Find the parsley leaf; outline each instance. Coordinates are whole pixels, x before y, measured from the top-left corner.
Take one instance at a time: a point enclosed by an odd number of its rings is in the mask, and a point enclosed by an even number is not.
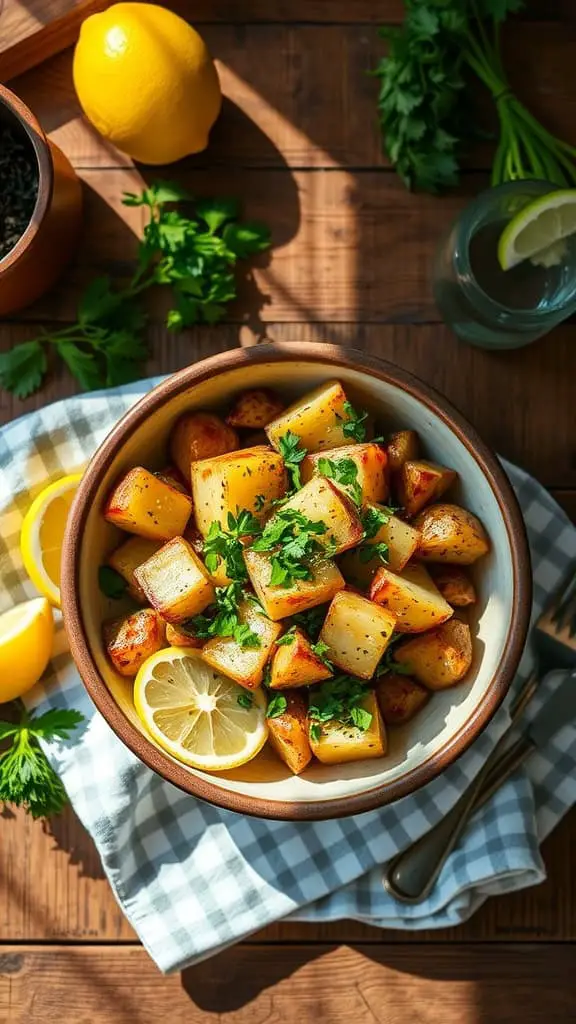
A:
[[[60,812],[68,801],[67,795],[61,780],[49,763],[39,745],[38,740],[67,739],[71,733],[84,719],[80,713],[71,709],[53,709],[38,717],[29,714],[24,709],[19,723],[0,722],[0,738],[12,740],[9,748],[0,754],[0,801],[24,807],[35,818],[46,817]]]
[[[98,570],[98,582],[99,588],[103,595],[114,600],[120,599],[126,593],[128,586],[127,581],[115,570],[111,567],[107,565],[101,565]]]
[[[356,462],[350,458],[341,458],[334,460],[327,457],[320,457],[318,460],[318,471],[324,476],[334,480],[334,482],[346,488],[348,494],[357,505],[361,505],[362,501],[362,489],[358,481],[358,468]]]
[[[364,532],[364,539],[366,540],[374,538],[383,526],[387,525],[393,513],[391,508],[387,507],[378,507],[370,505],[361,513],[361,520]]]
[[[301,446],[300,439],[296,434],[289,431],[279,439],[279,448],[287,470],[291,479],[292,488],[295,490],[302,488],[302,484],[300,472],[300,464],[307,455],[307,450]]]
[[[311,644],[311,648],[314,654],[325,664],[327,668],[332,669],[333,667],[332,663],[326,656],[326,655],[330,649],[329,645],[322,641],[318,641],[315,643]]]
[[[297,613],[291,617],[291,621],[296,625],[301,627],[308,637],[313,641],[317,641],[327,613],[328,605],[324,605],[316,606],[303,612]]]
[[[47,370],[47,360],[41,339],[37,339],[19,344],[7,352],[0,354],[0,386],[6,390],[13,393],[17,398],[24,399],[39,388]]]
[[[279,510],[265,526],[260,537],[255,540],[251,546],[253,550],[263,552],[272,552],[270,585],[289,587],[296,579],[310,579],[313,574],[310,562],[316,556],[324,553],[324,548],[316,538],[328,530],[323,522],[309,520],[301,511],[285,508]]]
[[[261,529],[260,523],[249,510],[237,510],[236,516],[228,512],[227,523],[228,530],[224,530],[218,521],[212,522],[205,540],[203,550],[204,561],[209,572],[214,574],[222,561],[228,577],[235,581],[247,582],[248,576],[243,557],[243,538],[260,533]]]
[[[345,401],[343,409],[347,416],[347,420],[343,423],[342,430],[344,436],[360,443],[364,442],[366,438],[366,429],[365,422],[368,417],[368,413],[364,412],[358,413],[354,408],[349,401]]]
[[[260,638],[247,624],[240,621],[238,605],[243,596],[242,585],[241,581],[236,581],[226,587],[215,587],[216,603],[207,610],[209,614],[200,614],[189,619],[186,624],[193,635],[200,639],[210,639],[217,636],[233,638],[241,648],[257,648],[261,646]]]
[[[325,682],[311,693],[308,714],[309,719],[318,723],[336,721],[344,725],[352,725],[364,731],[370,726],[373,717],[371,713],[360,707],[369,691],[365,683],[354,677],[346,675],[340,675]]]
[[[322,729],[320,725],[315,722],[311,722],[309,728],[309,734],[312,741],[317,742],[320,740],[322,733]]]
[[[296,639],[294,629],[295,631],[295,627],[291,627],[288,631],[279,637],[275,642],[277,646],[283,646],[292,645]]]
[[[282,694],[276,693],[269,699],[266,718],[276,718],[282,715],[286,711],[287,705],[287,698]]]
[[[239,706],[249,710],[253,705],[253,697],[250,693],[246,692],[247,693],[242,693],[237,696],[237,702]]]

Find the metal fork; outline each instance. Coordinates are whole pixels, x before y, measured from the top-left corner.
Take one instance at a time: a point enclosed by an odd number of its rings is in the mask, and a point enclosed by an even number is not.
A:
[[[537,656],[537,668],[521,688],[510,709],[511,719],[510,727],[498,742],[479,773],[448,814],[431,830],[392,860],[385,869],[382,880],[385,889],[401,903],[416,904],[426,899],[434,887],[444,864],[472,816],[518,768],[533,748],[529,741],[522,737],[510,746],[510,729],[516,724],[538,688],[538,683],[544,671],[576,665],[576,563],[574,563],[533,628],[533,638]]]

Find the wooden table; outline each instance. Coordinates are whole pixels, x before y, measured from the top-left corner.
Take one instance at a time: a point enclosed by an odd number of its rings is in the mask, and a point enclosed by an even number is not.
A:
[[[234,193],[243,198],[247,214],[265,219],[272,227],[275,249],[243,283],[241,298],[229,323],[176,336],[154,326],[151,372],[170,371],[212,353],[267,338],[335,341],[355,344],[417,373],[460,407],[493,447],[537,476],[572,514],[576,514],[576,436],[575,425],[576,325],[566,323],[545,340],[521,351],[491,354],[461,345],[441,323],[431,297],[429,274],[431,251],[448,218],[487,182],[489,150],[479,149],[468,162],[459,192],[443,199],[409,195],[382,158],[375,114],[375,82],[366,73],[381,52],[376,25],[400,14],[400,0],[195,0],[193,17],[217,58],[227,99],[209,151],[176,168],[193,192]],[[324,926],[276,925],[222,956],[165,980],[144,953],[115,903],[90,840],[71,811],[45,826],[5,809],[0,846],[0,1022],[36,1024],[151,1024],[155,1022],[229,1021],[436,1022],[451,1024],[575,1021],[576,905],[572,864],[576,847],[576,815],[570,815],[543,847],[550,880],[537,889],[489,901],[471,921],[457,929],[408,935],[345,922]],[[86,226],[78,257],[61,289],[14,321],[0,326],[0,347],[33,335],[39,323],[71,320],[78,291],[95,273],[125,274],[134,252],[141,213],[120,207],[121,191],[139,189],[142,173],[82,121],[71,84],[70,54],[62,54],[12,83],[75,165],[85,184]],[[508,36],[507,53],[513,79],[530,105],[552,127],[574,143],[576,23],[573,0],[540,0]],[[23,403],[0,394],[1,415],[6,420],[75,391],[73,381],[59,369],[40,394]]]

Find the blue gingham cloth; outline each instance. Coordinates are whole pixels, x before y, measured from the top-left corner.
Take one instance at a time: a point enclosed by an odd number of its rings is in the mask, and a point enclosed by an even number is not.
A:
[[[476,773],[510,720],[504,706],[474,745],[442,776],[417,793],[385,808],[349,818],[317,823],[290,823],[261,820],[218,809],[180,792],[141,764],[119,741],[93,707],[66,650],[54,657],[43,683],[32,692],[29,702],[40,709],[67,705],[83,711],[87,721],[68,742],[47,745],[46,752],[62,778],[76,812],[96,843],[105,872],[121,907],[162,972],[174,971],[207,957],[278,919],[321,921],[351,918],[378,926],[412,930],[455,925],[470,916],[488,896],[534,885],[546,877],[539,844],[576,800],[576,727],[570,723],[479,811],[447,864],[429,900],[415,907],[397,904],[381,887],[382,864],[436,823],[450,808]],[[18,542],[22,516],[46,481],[82,467],[117,419],[157,381],[150,380],[125,388],[67,399],[9,424],[0,431],[0,610],[35,595],[21,564]],[[533,556],[535,617],[576,554],[576,530],[545,490],[517,467],[505,465],[524,511]],[[534,714],[563,676],[555,672],[545,679],[528,713]],[[522,660],[516,685],[528,676],[534,661],[528,648]]]

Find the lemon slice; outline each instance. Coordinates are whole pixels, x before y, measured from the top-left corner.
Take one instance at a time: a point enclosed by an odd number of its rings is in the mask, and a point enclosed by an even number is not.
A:
[[[73,474],[64,477],[49,485],[36,497],[25,516],[22,526],[20,542],[22,558],[27,573],[38,590],[56,607],[60,607],[60,569],[62,545],[68,514],[82,474]]]
[[[267,701],[261,690],[250,692],[208,666],[197,652],[188,648],[171,647],[155,653],[142,665],[135,679],[134,700],[137,713],[152,737],[172,756],[190,766],[209,771],[221,771],[242,765],[256,756],[266,742],[268,731],[266,720]]]
[[[529,259],[535,264],[547,267],[560,264],[565,257],[567,249],[565,239],[576,232],[576,189],[565,189],[551,192],[529,203],[509,222],[500,237],[498,245],[498,260],[503,270],[509,270],[523,261]]]
[[[51,654],[54,631],[53,615],[49,602],[42,596],[15,606],[0,615],[0,704],[20,697],[39,680],[46,667]]]

